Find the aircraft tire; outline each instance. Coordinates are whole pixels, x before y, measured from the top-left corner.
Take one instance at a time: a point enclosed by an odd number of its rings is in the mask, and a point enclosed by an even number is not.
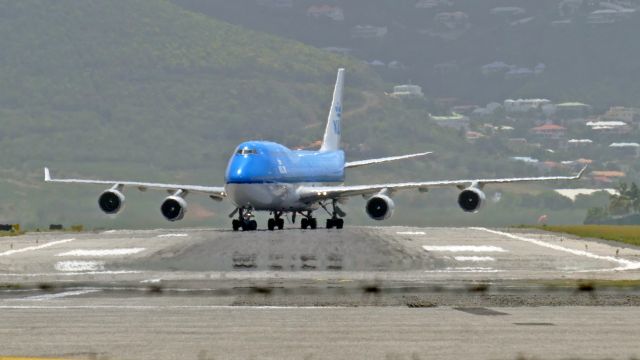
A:
[[[312,229],[316,229],[317,227],[317,220],[318,219],[313,218],[309,219],[309,227]]]
[[[276,220],[272,218],[268,219],[268,226],[267,226],[269,231],[273,231],[275,229],[276,225]]]
[[[305,218],[302,218],[300,224],[301,222],[301,228],[306,230],[309,225],[309,219]]]
[[[327,219],[326,222],[326,228],[328,229],[332,229],[334,226],[334,220],[332,219]]]
[[[280,218],[276,220],[276,225],[279,230],[282,230],[284,227],[284,219]]]
[[[336,229],[342,229],[344,225],[344,220],[342,219],[337,219],[333,222],[335,222],[335,225]]]
[[[235,218],[232,222],[232,227],[233,231],[238,231],[241,227],[240,221],[236,219]]]

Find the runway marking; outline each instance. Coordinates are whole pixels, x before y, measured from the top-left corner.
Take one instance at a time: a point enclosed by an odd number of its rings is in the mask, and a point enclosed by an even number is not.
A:
[[[174,234],[163,234],[156,236],[159,237],[186,237],[189,235],[185,233],[176,233]]]
[[[59,293],[51,294],[40,295],[27,297],[20,299],[9,299],[12,300],[38,301],[50,300],[73,296],[77,296],[91,293],[100,292],[100,289],[87,289],[83,290],[68,291]]]
[[[633,261],[621,258],[617,258],[612,256],[604,256],[595,254],[587,251],[568,248],[554,244],[549,243],[539,240],[524,237],[504,232],[489,229],[481,227],[471,227],[470,229],[482,231],[504,236],[512,239],[526,242],[551,249],[589,258],[617,263],[619,267],[609,269],[593,270],[583,270],[578,272],[590,272],[594,271],[599,272],[616,271],[635,270],[640,269],[640,262]]]
[[[453,268],[448,268],[437,270],[426,270],[425,273],[493,273],[502,272],[505,270],[500,270],[488,267],[457,267]]]
[[[466,262],[464,261],[479,262],[495,261],[495,258],[486,256],[483,257],[479,256],[457,256],[453,258],[457,261]]]
[[[121,248],[119,249],[95,249],[91,250],[85,249],[78,249],[58,254],[55,256],[61,257],[65,256],[86,257],[98,257],[119,256],[136,254],[147,249],[144,248]]]
[[[38,250],[65,243],[67,243],[76,240],[73,238],[69,239],[67,239],[56,241],[50,242],[42,245],[26,247],[20,249],[10,250],[0,253],[0,256],[8,256],[19,253],[30,251]]]
[[[396,234],[401,235],[424,235],[427,233],[420,231],[416,232],[408,231],[403,231],[401,232],[396,232]]]
[[[163,280],[160,278],[156,278],[158,279],[149,279],[140,281],[140,283],[159,283]]]
[[[104,270],[105,261],[78,261],[74,260],[72,261],[62,261],[55,263],[54,267],[57,271],[68,272],[95,271],[99,271]]]
[[[0,309],[11,309],[58,310],[100,309],[140,310],[184,309],[188,310],[219,309],[256,310],[314,310],[337,309],[354,309],[350,306],[248,306],[220,305],[0,305]]]
[[[478,246],[466,245],[461,245],[439,246],[432,246],[426,245],[422,248],[427,251],[457,252],[507,252],[506,250],[500,247],[495,246],[483,245]]]
[[[142,273],[141,271],[125,270],[114,270],[112,271],[97,271],[75,272],[69,272],[47,273],[23,273],[19,274],[13,273],[0,273],[0,278],[5,277],[34,277],[57,276],[74,276],[97,275],[112,275],[133,274],[137,274]]]
[[[110,234],[118,232],[118,230],[107,230],[105,231],[104,231],[100,234]]]

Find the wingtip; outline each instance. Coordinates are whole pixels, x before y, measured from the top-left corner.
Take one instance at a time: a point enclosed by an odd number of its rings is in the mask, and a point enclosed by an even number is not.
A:
[[[588,165],[585,165],[579,172],[576,177],[576,178],[580,179],[583,175],[587,169],[588,167]]]
[[[48,167],[44,167],[44,180],[47,181],[51,181],[50,171]]]

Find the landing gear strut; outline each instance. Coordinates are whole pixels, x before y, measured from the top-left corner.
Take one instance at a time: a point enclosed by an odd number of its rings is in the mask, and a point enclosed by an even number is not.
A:
[[[301,228],[304,229],[310,228],[311,229],[316,229],[317,227],[317,219],[312,217],[312,212],[308,211],[306,215],[302,214],[304,216],[301,220]]]
[[[241,229],[243,231],[253,231],[257,230],[257,222],[253,218],[253,216],[250,210],[240,209],[237,210],[238,215],[238,219],[234,219],[232,222],[233,231],[237,231]]]
[[[268,230],[273,231],[277,226],[278,230],[282,230],[284,227],[284,219],[280,216],[282,216],[282,212],[275,212],[273,213],[274,217],[269,219],[267,224]]]
[[[341,215],[339,216],[343,216],[347,215],[336,205],[336,200],[332,200],[332,209],[333,207],[331,214],[332,217],[326,220],[326,227],[327,229],[331,229],[335,227],[337,229],[342,229],[345,221],[337,216]]]

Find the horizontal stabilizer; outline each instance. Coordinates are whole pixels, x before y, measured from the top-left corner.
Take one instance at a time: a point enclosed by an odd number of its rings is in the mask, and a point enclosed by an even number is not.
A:
[[[348,162],[345,164],[345,168],[351,168],[370,165],[384,163],[399,160],[409,159],[419,157],[425,156],[433,153],[431,152],[425,152],[421,153],[389,157],[375,159],[371,159]]]

